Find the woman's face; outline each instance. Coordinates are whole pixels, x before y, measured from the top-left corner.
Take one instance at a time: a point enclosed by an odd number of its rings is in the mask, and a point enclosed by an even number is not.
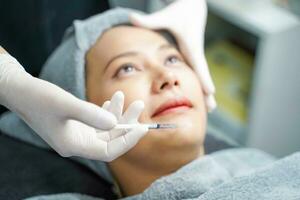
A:
[[[139,142],[134,148],[120,158],[128,160],[131,162],[137,162],[148,167],[152,166],[173,164],[171,162],[178,162],[186,163],[198,156],[203,143],[205,133],[206,121],[206,112],[204,104],[203,93],[198,79],[195,73],[188,65],[179,51],[160,34],[156,32],[142,28],[127,26],[118,26],[107,31],[99,38],[95,45],[91,48],[86,57],[87,61],[87,96],[89,101],[101,106],[105,101],[110,99],[115,92],[119,90],[123,91],[125,95],[125,110],[134,100],[142,100],[145,104],[145,108],[139,119],[140,123],[168,123],[177,124],[179,128],[168,130],[152,130],[143,138]]]

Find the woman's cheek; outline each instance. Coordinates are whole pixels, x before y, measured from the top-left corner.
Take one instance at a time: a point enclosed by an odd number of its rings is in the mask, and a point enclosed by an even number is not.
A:
[[[198,77],[194,71],[190,70],[187,70],[185,71],[179,75],[180,77],[182,90],[185,94],[186,95],[190,96],[190,98],[197,99],[197,101],[198,101],[203,98],[203,92],[200,81]]]

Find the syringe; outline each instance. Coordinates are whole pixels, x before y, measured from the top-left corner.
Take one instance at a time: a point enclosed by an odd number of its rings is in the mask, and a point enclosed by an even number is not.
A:
[[[175,124],[164,124],[155,123],[151,124],[118,124],[112,129],[132,129],[138,126],[146,126],[150,129],[172,129],[177,128],[177,125]]]

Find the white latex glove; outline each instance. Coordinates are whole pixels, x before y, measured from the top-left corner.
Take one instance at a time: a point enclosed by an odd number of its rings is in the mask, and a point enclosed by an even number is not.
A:
[[[171,32],[175,37],[178,43],[180,50],[194,69],[200,78],[206,98],[206,104],[209,112],[216,107],[216,102],[214,97],[215,89],[204,54],[204,36],[207,14],[206,0],[178,0],[165,8],[152,14],[146,15],[141,15],[137,13],[132,13],[130,17],[131,22],[135,25],[151,29],[165,29]]]
[[[113,145],[108,148],[108,153],[117,155],[117,157],[121,155],[120,152],[124,152],[130,150],[148,131],[148,127],[139,124],[138,119],[144,108],[144,103],[141,101],[136,101],[132,102],[123,114],[124,100],[124,96],[123,92],[119,91],[113,95],[112,100],[104,102],[102,107],[110,112],[114,114],[117,119],[119,124],[137,124],[133,129],[125,130],[117,130],[113,129],[109,131],[104,139],[113,141],[122,140],[126,146],[125,148],[119,144]],[[102,132],[100,129],[98,132]],[[102,136],[105,134],[101,134]]]
[[[71,156],[78,156],[98,160],[109,161],[124,153],[141,137],[141,133],[132,133],[125,137],[128,141],[124,141],[124,137],[116,137],[109,141],[103,139],[105,132],[98,134],[95,128],[103,130],[109,130],[115,126],[117,122],[116,117],[109,112],[94,104],[83,101],[53,84],[33,77],[25,71],[21,65],[12,57],[8,54],[4,53],[4,49],[0,47],[0,103],[19,115],[27,124],[55,150],[62,156],[66,157]]]

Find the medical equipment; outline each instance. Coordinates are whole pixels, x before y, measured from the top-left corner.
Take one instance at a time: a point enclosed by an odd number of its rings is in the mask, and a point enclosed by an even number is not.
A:
[[[173,129],[177,128],[177,125],[175,124],[163,124],[156,123],[152,124],[118,124],[113,128],[116,129],[132,129],[136,127],[137,126],[145,126],[149,129]]]

